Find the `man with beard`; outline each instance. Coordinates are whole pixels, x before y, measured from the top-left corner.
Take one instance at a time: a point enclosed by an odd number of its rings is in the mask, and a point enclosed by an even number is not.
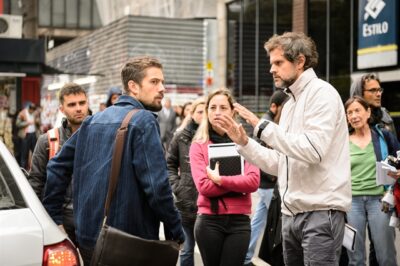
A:
[[[174,205],[171,189],[168,179],[167,168],[159,133],[159,127],[154,112],[161,111],[161,104],[164,94],[164,79],[161,62],[149,56],[137,57],[126,63],[121,73],[124,92],[114,105],[86,119],[76,133],[66,142],[61,150],[49,163],[47,170],[48,174],[43,203],[47,211],[57,224],[62,224],[62,217],[61,212],[64,195],[73,175],[74,218],[76,229],[76,239],[85,265],[89,265],[97,239],[102,225],[114,144],[116,133],[127,113],[134,109],[139,109],[129,123],[124,144],[119,177],[110,212],[107,218],[107,224],[125,232],[147,239],[159,239],[160,220],[163,222],[166,239],[183,242],[184,238],[180,217]]]
[[[380,84],[380,81],[377,75],[373,73],[368,73],[354,80],[351,86],[350,91],[350,97],[359,96],[363,98],[370,105],[371,109],[371,124],[374,125],[378,124],[380,127],[385,128],[391,132],[396,135],[395,127],[393,121],[388,112],[385,108],[381,106],[382,95],[383,93],[383,89]]]
[[[394,122],[387,109],[381,106],[382,95],[384,91],[380,84],[380,80],[376,74],[372,73],[367,73],[360,77],[355,79],[351,86],[350,91],[350,97],[356,96],[360,96],[368,103],[371,109],[371,119],[370,124],[373,126],[377,126],[381,128],[384,128],[391,132],[397,137]],[[374,244],[370,237],[369,266],[375,266],[379,265],[377,261],[374,246]],[[368,233],[370,236],[370,230],[368,225]],[[386,210],[389,208],[382,208]]]
[[[88,104],[86,92],[82,87],[74,83],[67,83],[62,88],[59,94],[60,110],[65,116],[62,121],[61,127],[51,129],[46,133],[40,136],[36,144],[32,157],[32,165],[28,179],[38,198],[42,200],[46,181],[47,173],[46,168],[49,161],[58,151],[63,145],[79,127],[88,114]],[[67,191],[63,207],[63,224],[68,235],[72,241],[75,241],[75,230],[73,220],[72,188],[70,186]]]
[[[283,107],[279,125],[272,121],[261,119],[239,104],[235,104],[235,109],[239,115],[254,127],[254,134],[273,149],[268,149],[247,136],[242,126],[226,115],[220,117],[219,125],[238,146],[239,152],[250,162],[269,174],[278,176],[279,189],[282,200],[282,240],[285,265],[338,265],[340,257],[345,225],[345,214],[351,206],[351,185],[347,122],[342,102],[338,93],[329,83],[317,78],[313,68],[317,65],[318,57],[315,44],[312,39],[301,33],[288,32],[281,35],[275,35],[266,42],[265,47],[270,57],[271,70],[276,88],[285,88],[290,97]]]

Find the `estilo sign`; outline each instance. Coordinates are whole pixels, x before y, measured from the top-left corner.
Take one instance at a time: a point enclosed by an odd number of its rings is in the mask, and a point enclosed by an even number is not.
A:
[[[357,68],[361,69],[398,65],[397,22],[397,0],[360,0],[359,3],[358,26],[358,39],[357,62]]]

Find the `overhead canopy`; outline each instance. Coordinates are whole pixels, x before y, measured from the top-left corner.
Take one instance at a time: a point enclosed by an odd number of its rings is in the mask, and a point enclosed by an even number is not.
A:
[[[53,67],[49,66],[45,64],[45,47],[44,40],[24,39],[11,39],[5,38],[0,40],[0,73],[23,73],[29,75],[56,74],[63,74],[63,71],[57,69]]]

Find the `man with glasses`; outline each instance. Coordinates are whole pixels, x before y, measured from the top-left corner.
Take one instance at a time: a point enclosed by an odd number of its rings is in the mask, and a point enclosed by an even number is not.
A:
[[[396,136],[396,133],[394,123],[387,109],[381,106],[381,100],[384,89],[381,86],[380,81],[377,75],[373,73],[368,73],[354,80],[351,86],[350,91],[350,97],[359,96],[366,100],[370,106],[371,110],[371,125],[374,126],[378,124],[380,128],[385,128],[391,132]],[[370,253],[369,258],[370,266],[378,266],[374,249],[374,244],[372,241],[370,244]],[[370,236],[370,230],[368,225],[368,233]]]
[[[381,100],[383,91],[384,91],[380,84],[380,81],[377,75],[372,73],[370,73],[362,76],[354,81],[351,87],[350,92],[350,97],[359,96],[365,99],[369,103],[372,112],[371,115],[373,125],[378,124],[382,127],[387,129],[396,135],[395,128],[393,121],[388,112],[385,108],[381,106]]]

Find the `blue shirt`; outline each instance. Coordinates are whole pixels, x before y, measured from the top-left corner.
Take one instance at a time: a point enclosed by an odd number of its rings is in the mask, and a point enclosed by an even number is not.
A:
[[[76,237],[79,244],[85,247],[94,247],[101,228],[104,215],[104,207],[108,186],[114,142],[117,130],[128,112],[133,109],[142,109],[134,115],[130,122],[125,142],[117,188],[110,209],[107,224],[134,235],[149,239],[158,239],[160,220],[164,223],[166,238],[180,241],[184,240],[180,217],[174,205],[172,194],[167,175],[167,167],[160,139],[159,128],[155,115],[149,111],[145,110],[142,104],[132,97],[123,94],[114,106],[109,107],[103,111],[85,119],[80,128],[63,146],[60,152],[49,163],[47,169],[47,180],[43,203],[47,211],[57,224],[62,224],[62,207],[66,190],[73,174],[74,219],[76,227]]]

